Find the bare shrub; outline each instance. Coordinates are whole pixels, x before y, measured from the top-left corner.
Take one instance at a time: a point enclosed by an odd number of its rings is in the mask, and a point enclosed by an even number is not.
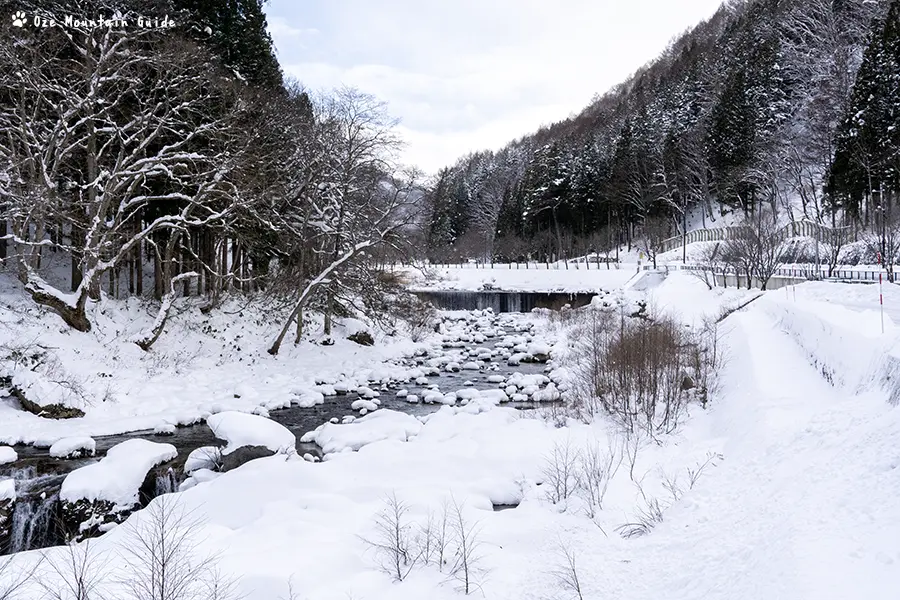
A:
[[[542,472],[544,476],[544,485],[546,489],[547,499],[554,504],[564,501],[570,497],[576,488],[579,457],[578,451],[573,448],[572,443],[568,440],[564,443],[555,443],[550,453],[545,459],[545,464]]]
[[[611,480],[618,471],[624,459],[624,454],[619,447],[617,438],[610,437],[605,448],[596,443],[588,444],[577,456],[576,487],[586,504],[588,516],[593,519],[598,511],[602,510],[603,502]]]
[[[653,528],[664,520],[664,513],[673,504],[677,502],[684,496],[685,490],[678,476],[673,476],[661,470],[660,475],[661,485],[671,498],[668,504],[664,504],[659,498],[649,495],[645,490],[642,478],[635,483],[640,496],[634,520],[619,526],[615,529],[619,534],[626,538],[640,537],[648,534]],[[717,461],[722,459],[722,455],[714,452],[708,452],[705,461],[696,463],[695,467],[687,467],[687,473],[688,489],[692,489],[709,466],[715,466]]]
[[[558,546],[559,564],[552,574],[557,583],[561,588],[580,600],[584,600],[581,582],[576,562],[576,557],[575,552],[560,541]]]
[[[695,260],[698,263],[696,268],[689,270],[690,275],[702,282],[711,290],[715,287],[715,274],[721,267],[721,242],[704,244],[697,254]]]
[[[203,522],[190,511],[186,511],[177,498],[170,495],[157,498],[145,509],[127,521],[128,539],[122,554],[125,570],[121,582],[128,591],[130,600],[234,600],[238,597],[236,580],[223,575],[217,567],[218,559],[216,555],[204,555],[199,552],[202,540],[199,535]]]
[[[629,476],[632,481],[636,483],[635,474],[635,468],[640,451],[644,444],[644,436],[640,430],[636,430],[631,432],[627,432],[623,446],[623,452],[624,456],[627,460],[627,464],[629,469]]]
[[[294,583],[294,577],[293,575],[289,578],[288,585],[288,595],[286,598],[282,596],[279,600],[302,600],[302,598]]]
[[[413,526],[408,520],[409,507],[397,498],[396,493],[391,493],[385,500],[385,506],[377,515],[375,521],[375,539],[364,539],[365,543],[374,551],[380,568],[397,581],[403,581],[418,561],[419,556],[415,550],[413,536]]]
[[[784,235],[778,228],[772,212],[760,209],[753,217],[745,220],[740,227],[735,228],[730,238],[724,243],[723,260],[741,269],[747,276],[748,288],[752,286],[752,278],[756,278],[762,290],[765,291],[768,282],[777,270],[784,263],[789,246],[786,242]]]
[[[658,498],[647,495],[644,489],[642,481],[636,483],[641,499],[637,507],[636,512],[635,519],[616,528],[616,530],[622,537],[627,538],[640,537],[648,534],[655,526],[663,521],[663,514],[666,508]]]
[[[616,323],[616,318],[610,311],[590,310],[584,326],[572,332],[576,342],[574,350],[575,361],[579,366],[575,373],[572,396],[567,408],[574,417],[586,423],[592,422],[597,415],[607,412],[608,408],[604,401],[604,397],[596,392],[602,388],[602,374],[604,370],[603,360]]]
[[[467,595],[480,588],[479,580],[484,574],[484,570],[481,566],[480,539],[480,529],[478,523],[472,523],[466,520],[463,510],[464,506],[458,503],[454,498],[450,507],[450,526],[456,550],[454,561],[450,570],[450,577],[456,580],[460,585],[463,592]]]
[[[0,600],[16,600],[23,597],[22,592],[29,584],[33,579],[40,565],[40,560],[30,565],[23,565],[20,557],[14,555],[7,557],[0,557]]]
[[[723,456],[720,454],[711,451],[707,453],[706,461],[699,462],[693,467],[686,468],[689,482],[689,489],[693,489],[694,487],[708,467],[716,467],[716,462],[722,460]]]
[[[101,588],[110,575],[111,562],[107,554],[97,550],[89,539],[82,543],[70,543],[65,549],[62,555],[45,554],[44,562],[49,566],[49,573],[38,578],[39,584],[45,591],[44,597],[50,600],[102,600],[106,598]]]
[[[576,365],[573,389],[567,404],[568,412],[586,422],[590,422],[600,414],[609,414],[627,434],[641,429],[652,436],[673,432],[677,427],[690,401],[698,396],[697,381],[703,382],[700,399],[705,403],[720,363],[717,330],[711,325],[697,332],[687,329],[673,318],[665,316],[635,315],[640,318],[616,317],[608,311],[596,311],[587,326],[579,332],[580,339],[575,358]]]

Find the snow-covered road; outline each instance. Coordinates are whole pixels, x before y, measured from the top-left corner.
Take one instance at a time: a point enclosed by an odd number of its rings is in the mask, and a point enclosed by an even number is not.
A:
[[[900,588],[900,448],[900,414],[880,397],[852,397],[828,385],[789,337],[778,331],[773,321],[758,311],[748,311],[729,319],[731,356],[726,375],[725,402],[711,410],[710,434],[725,436],[725,459],[714,475],[705,480],[671,510],[668,521],[645,541],[647,554],[638,546],[633,549],[634,578],[655,581],[640,598],[730,599],[785,598],[845,599],[850,598],[895,599]]]

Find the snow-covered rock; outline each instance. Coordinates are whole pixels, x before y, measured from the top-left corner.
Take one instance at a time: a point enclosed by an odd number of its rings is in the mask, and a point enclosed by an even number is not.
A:
[[[0,503],[7,501],[13,502],[16,498],[15,479],[4,479],[0,481]]]
[[[224,440],[227,444],[222,453],[227,455],[242,447],[249,446],[262,446],[276,453],[280,452],[289,453],[295,452],[296,438],[292,432],[275,421],[254,415],[231,411],[227,411],[210,416],[207,420],[207,424],[217,438]]]
[[[404,413],[384,409],[373,413],[346,425],[335,425],[328,423],[321,426],[314,431],[304,435],[301,441],[306,442],[314,442],[320,446],[325,454],[331,454],[351,450],[355,451],[366,445],[385,440],[395,440],[406,441],[420,432],[422,424],[418,419]]]
[[[175,435],[177,428],[174,424],[170,423],[161,423],[154,428],[154,435],[162,437],[172,436]]]
[[[0,446],[0,465],[13,463],[18,460],[18,456],[16,451],[12,448],[7,446]]]
[[[378,409],[378,405],[374,402],[370,400],[363,399],[359,399],[351,403],[351,409],[354,410],[361,411],[372,412]]]
[[[221,463],[222,456],[220,448],[213,446],[207,446],[198,448],[192,451],[187,458],[184,467],[184,473],[191,474],[201,469],[206,469],[215,471]]]
[[[73,437],[60,439],[51,446],[48,453],[51,457],[63,459],[71,459],[95,455],[96,448],[96,444],[95,440],[89,437],[81,436],[83,437]]]
[[[107,501],[117,507],[129,509],[138,503],[138,491],[152,468],[158,465],[174,459],[177,455],[177,449],[170,444],[163,444],[137,438],[128,440],[110,448],[104,458],[97,462],[72,471],[63,481],[60,491],[60,499],[69,502],[102,500]]]

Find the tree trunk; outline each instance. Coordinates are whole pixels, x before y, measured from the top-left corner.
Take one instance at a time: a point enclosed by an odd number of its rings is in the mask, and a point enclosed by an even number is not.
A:
[[[176,286],[180,281],[187,280],[198,277],[198,273],[194,272],[189,272],[180,274],[171,279],[169,289],[164,296],[157,316],[153,325],[151,328],[131,340],[144,350],[148,351],[161,335],[164,329],[166,323],[170,315],[172,305],[176,296]]]

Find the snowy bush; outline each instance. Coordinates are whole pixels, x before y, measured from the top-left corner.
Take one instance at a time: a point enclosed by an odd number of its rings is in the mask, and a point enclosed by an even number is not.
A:
[[[631,319],[608,311],[591,310],[587,322],[576,334],[577,341],[574,350],[575,373],[573,391],[567,402],[567,411],[587,423],[600,414],[610,414],[628,433],[641,429],[652,435],[674,432],[689,402],[696,399],[705,404],[722,360],[715,323],[711,323],[695,330],[687,329],[673,318],[657,316]]]

